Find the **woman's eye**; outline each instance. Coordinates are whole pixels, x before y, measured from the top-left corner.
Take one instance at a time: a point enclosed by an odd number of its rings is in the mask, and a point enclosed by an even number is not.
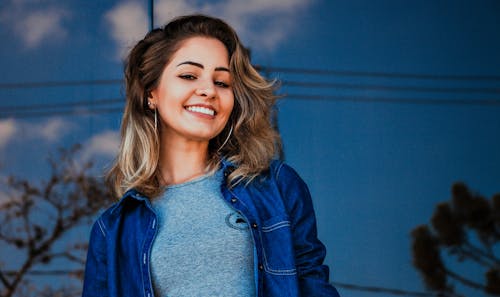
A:
[[[197,78],[193,75],[189,74],[185,74],[183,75],[178,76],[182,79],[191,80],[193,80]]]
[[[216,81],[214,84],[220,87],[224,88],[228,88],[229,86],[230,85],[226,83],[221,81]]]

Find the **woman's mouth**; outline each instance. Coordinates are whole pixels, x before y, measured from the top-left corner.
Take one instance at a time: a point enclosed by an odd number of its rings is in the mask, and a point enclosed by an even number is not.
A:
[[[186,106],[185,109],[191,112],[193,112],[211,116],[215,116],[216,113],[215,110],[208,107],[200,106]]]

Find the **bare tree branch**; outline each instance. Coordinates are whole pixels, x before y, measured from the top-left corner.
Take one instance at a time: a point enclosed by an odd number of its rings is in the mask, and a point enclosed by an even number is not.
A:
[[[60,253],[48,254],[45,256],[52,259],[57,258],[64,258],[73,262],[83,265],[85,264],[85,260],[73,255],[69,252],[64,252]]]
[[[84,273],[84,269],[68,270],[61,269],[59,270],[31,270],[25,274],[30,275],[41,276],[52,275],[80,275]],[[15,271],[5,271],[6,276],[7,275],[15,275],[18,273]]]
[[[0,279],[3,285],[7,288],[11,287],[10,286],[10,284],[2,271],[0,271]]]
[[[62,258],[72,262],[83,268],[85,261],[74,254],[85,252],[86,244],[77,240],[63,248],[56,243],[65,240],[63,236],[78,226],[86,226],[98,210],[112,202],[113,198],[111,194],[101,181],[89,174],[91,163],[79,164],[74,160],[79,148],[75,146],[68,150],[61,150],[57,160],[53,158],[49,160],[52,174],[47,182],[36,185],[32,182],[23,179],[9,178],[7,184],[11,191],[12,199],[1,205],[0,212],[0,240],[20,251],[24,251],[26,255],[17,269],[7,272],[0,267],[0,277],[1,281],[0,296],[5,297],[11,297],[18,289],[23,290],[26,275],[46,274],[51,272],[47,270],[37,270],[38,266],[46,264],[56,258]],[[80,278],[84,275],[78,268],[73,275]]]

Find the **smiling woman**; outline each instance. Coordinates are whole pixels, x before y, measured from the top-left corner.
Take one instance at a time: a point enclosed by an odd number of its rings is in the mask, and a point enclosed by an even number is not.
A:
[[[248,55],[233,29],[220,19],[199,15],[176,18],[163,28],[152,31],[131,50],[126,67],[127,101],[121,128],[122,140],[118,157],[108,176],[109,183],[120,200],[99,217],[92,229],[86,265],[83,296],[171,296],[338,296],[337,292],[329,283],[329,269],[323,263],[326,250],[317,237],[315,217],[308,188],[294,170],[276,159],[280,151],[280,138],[271,121],[274,101],[273,85],[260,76],[250,63]]]
[[[225,126],[228,120],[234,105],[234,97],[231,85],[231,75],[229,69],[229,60],[227,51],[223,43],[216,39],[203,37],[193,37],[183,42],[178,51],[174,54],[162,73],[158,86],[151,93],[148,104],[151,109],[157,109],[161,119],[161,135],[162,143],[160,147],[171,148],[175,146],[171,144],[191,146],[197,143],[203,146],[199,150],[207,150],[209,141],[220,133]],[[163,172],[162,176],[166,179],[168,172]],[[170,155],[161,153],[159,157]],[[173,179],[173,183],[180,182]],[[168,184],[168,178],[164,181]]]

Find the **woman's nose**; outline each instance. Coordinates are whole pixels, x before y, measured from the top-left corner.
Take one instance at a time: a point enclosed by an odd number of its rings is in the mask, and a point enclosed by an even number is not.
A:
[[[216,93],[215,91],[215,87],[213,83],[214,82],[208,82],[200,85],[196,90],[196,94],[199,96],[214,98]]]

